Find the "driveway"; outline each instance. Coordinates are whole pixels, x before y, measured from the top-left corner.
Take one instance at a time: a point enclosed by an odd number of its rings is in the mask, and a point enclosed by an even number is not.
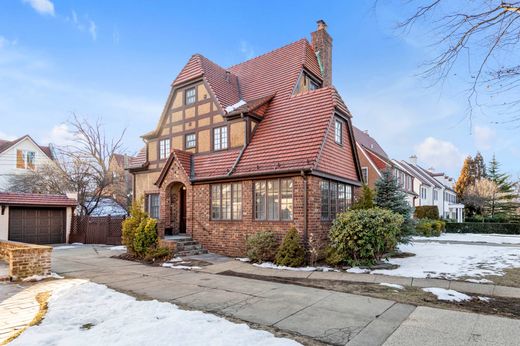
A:
[[[380,345],[387,341],[391,344],[435,344],[435,340],[446,340],[451,337],[455,340],[476,341],[486,341],[490,338],[475,339],[475,335],[481,335],[478,328],[485,327],[485,333],[491,334],[501,332],[509,336],[497,344],[508,344],[507,340],[517,340],[520,336],[520,321],[488,316],[450,311],[447,319],[445,310],[420,308],[387,300],[298,286],[213,274],[211,266],[203,268],[205,272],[193,272],[176,269],[148,266],[133,262],[110,258],[114,254],[120,253],[103,246],[83,246],[53,251],[53,271],[68,277],[85,278],[97,283],[104,284],[119,291],[126,292],[145,298],[171,302],[185,308],[205,311],[273,329],[278,329],[296,337],[302,335],[309,344],[312,340],[337,345]],[[221,271],[228,265],[230,270],[238,262],[231,260],[214,265]],[[469,332],[465,334],[457,328],[451,328],[458,323],[470,324]],[[424,327],[428,334],[419,333]],[[444,325],[450,328],[431,328]],[[507,326],[506,331],[501,326]]]

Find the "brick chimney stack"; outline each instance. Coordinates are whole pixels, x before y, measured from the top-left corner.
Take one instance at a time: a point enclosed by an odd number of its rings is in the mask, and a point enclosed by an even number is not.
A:
[[[326,29],[328,25],[322,20],[318,20],[317,23],[318,24],[317,31],[311,33],[312,41],[312,46],[318,58],[320,66],[322,77],[324,82],[324,86],[328,86],[332,85],[332,38],[328,33]]]

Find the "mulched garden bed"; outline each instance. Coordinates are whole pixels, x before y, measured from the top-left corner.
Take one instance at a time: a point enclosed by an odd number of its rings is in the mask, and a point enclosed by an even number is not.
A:
[[[124,254],[114,255],[110,257],[113,258],[130,261],[136,262],[147,265],[154,266],[161,266],[165,263],[169,261],[169,259],[165,259],[153,261],[147,261],[134,255],[127,253],[122,253]],[[202,267],[211,265],[212,263],[205,261],[196,259],[184,258],[183,259],[182,265],[190,267]]]
[[[401,290],[395,289],[377,284],[319,279],[291,278],[285,278],[270,276],[266,276],[230,271],[226,271],[218,274],[280,283],[300,285],[300,286],[324,289],[340,292],[373,297],[377,298],[394,300],[400,303],[439,308],[451,310],[474,312],[492,315],[497,315],[511,318],[520,319],[520,299],[514,298],[492,297],[488,302],[478,299],[478,295],[468,294],[468,295],[475,298],[469,301],[459,302],[448,302],[438,300],[435,296],[416,287],[406,287]]]

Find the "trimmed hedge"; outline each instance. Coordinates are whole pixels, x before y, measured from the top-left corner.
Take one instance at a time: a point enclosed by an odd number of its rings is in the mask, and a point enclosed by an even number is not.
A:
[[[428,237],[436,237],[440,236],[445,229],[446,222],[439,220],[424,219],[420,219],[417,223],[415,227],[415,231],[417,235]]]
[[[520,224],[512,223],[490,223],[468,222],[463,223],[446,223],[446,233],[487,233],[510,234],[520,234]]]
[[[418,219],[423,219],[438,220],[439,218],[439,211],[437,206],[416,206],[415,209],[414,213],[414,217]]]

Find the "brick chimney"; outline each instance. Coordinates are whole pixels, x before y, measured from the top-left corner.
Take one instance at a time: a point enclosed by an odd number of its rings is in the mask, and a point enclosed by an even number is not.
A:
[[[324,82],[324,86],[328,86],[332,85],[332,38],[328,33],[326,29],[328,25],[322,20],[317,20],[317,31],[311,33],[312,41],[312,46],[318,58],[320,66],[322,77]]]

